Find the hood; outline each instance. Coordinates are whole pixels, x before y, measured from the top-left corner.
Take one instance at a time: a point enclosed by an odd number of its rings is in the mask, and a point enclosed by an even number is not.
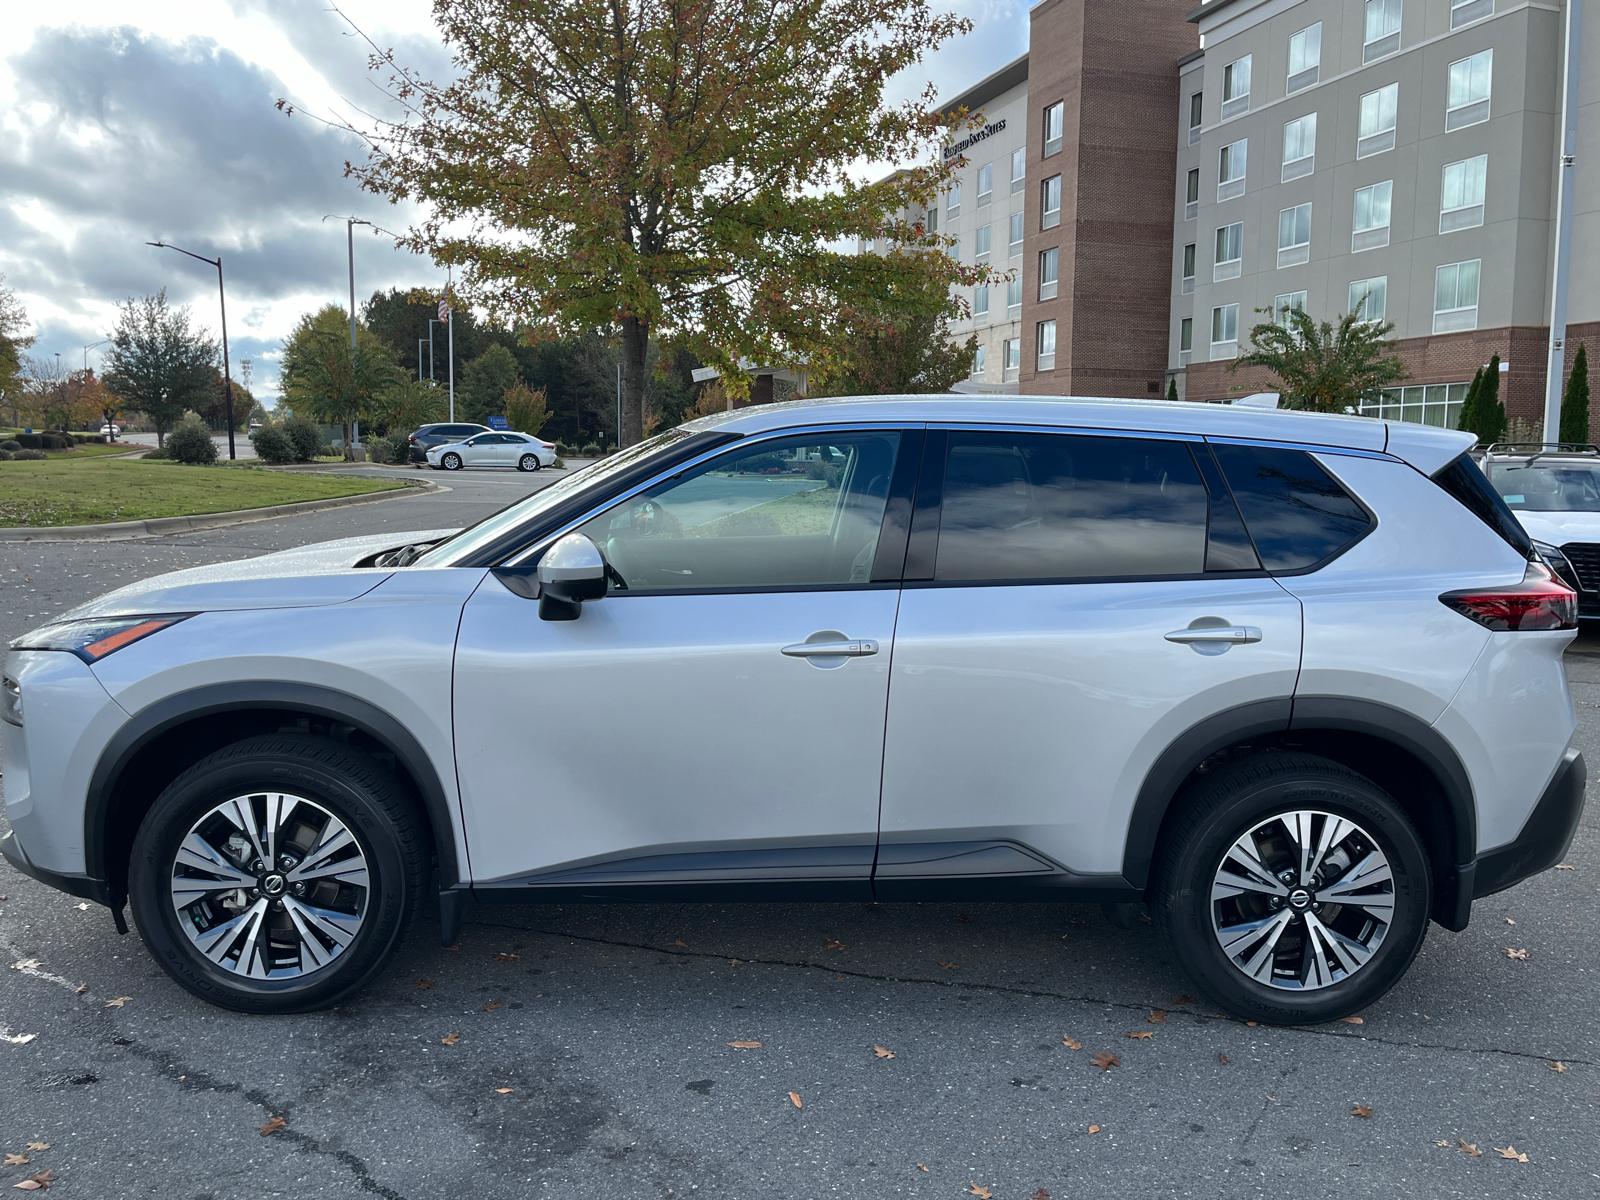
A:
[[[1519,521],[1533,539],[1559,547],[1572,542],[1587,542],[1600,543],[1600,512],[1566,511],[1538,511],[1514,510]]]
[[[58,617],[57,621],[99,616],[317,606],[342,603],[357,599],[390,576],[390,570],[355,567],[356,563],[375,554],[416,542],[435,540],[457,531],[450,528],[340,539],[241,560],[196,567],[151,577],[94,599]]]

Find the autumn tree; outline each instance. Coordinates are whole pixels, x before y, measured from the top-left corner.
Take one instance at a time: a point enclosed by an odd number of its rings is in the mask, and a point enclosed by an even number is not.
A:
[[[218,345],[202,330],[192,329],[188,307],[170,307],[164,289],[153,296],[128,300],[120,305],[117,325],[111,336],[112,346],[104,358],[105,382],[127,408],[142,412],[156,428],[159,445],[164,445],[164,435],[187,410],[204,408],[209,403]]]
[[[1282,408],[1339,413],[1379,399],[1384,389],[1406,378],[1408,373],[1395,351],[1396,344],[1390,337],[1395,324],[1369,320],[1362,316],[1365,298],[1354,311],[1341,317],[1336,325],[1326,320],[1318,322],[1302,309],[1290,308],[1276,314],[1273,308],[1259,308],[1258,312],[1277,319],[1264,320],[1251,328],[1251,349],[1228,363],[1230,373],[1244,366],[1264,367],[1276,377]]]
[[[868,303],[852,305],[840,317],[831,336],[813,357],[810,394],[820,396],[871,394],[943,393],[953,384],[970,376],[977,343],[975,336],[957,344],[950,339],[949,320],[963,311],[934,267],[921,272],[899,272],[887,295]]]
[[[545,389],[533,389],[519,382],[504,393],[504,410],[510,429],[537,436],[550,417]]]
[[[0,407],[11,410],[12,424],[16,424],[23,386],[23,351],[33,344],[34,338],[28,334],[29,324],[27,314],[13,290],[4,286],[4,276],[0,274]]]
[[[372,193],[419,202],[429,214],[401,243],[460,270],[465,298],[555,334],[618,328],[623,352],[622,442],[641,438],[651,335],[686,345],[738,389],[741,357],[766,365],[797,362],[825,343],[838,311],[886,302],[906,258],[936,269],[945,288],[990,277],[988,267],[962,266],[942,253],[945,241],[899,214],[926,209],[954,168],[937,149],[968,115],[936,108],[931,87],[916,100],[892,105],[885,97],[887,82],[971,22],[932,10],[927,0],[519,0],[435,0],[434,17],[453,55],[454,78],[446,84],[423,79],[386,51],[375,54],[407,116],[367,132],[369,157],[346,168]],[[862,185],[849,173],[862,161],[932,162]],[[910,250],[942,251],[927,256],[854,255],[838,248],[860,238]]]

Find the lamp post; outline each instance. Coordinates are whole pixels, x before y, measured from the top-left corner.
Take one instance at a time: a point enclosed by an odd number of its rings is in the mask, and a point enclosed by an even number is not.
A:
[[[350,322],[351,368],[354,376],[357,348],[357,328],[353,252],[353,228],[356,223],[377,228],[372,222],[351,216],[344,218],[347,225],[347,240],[349,271]],[[352,446],[359,444],[359,417],[352,417]],[[335,215],[324,215],[324,222]]]
[[[433,345],[433,326],[439,323],[436,319],[429,319],[428,324],[428,355],[429,367],[428,376],[431,383],[435,378],[434,367],[435,359]]]
[[[211,259],[173,245],[158,241],[145,244],[158,248],[170,248],[203,262],[216,267],[218,273],[222,336],[224,357],[225,406],[228,437],[229,460],[236,459],[233,394],[226,327],[225,296],[222,262],[221,258]]]
[[[86,344],[83,348],[83,369],[87,372],[87,350],[102,345],[107,344],[113,339],[103,339],[97,342]]]

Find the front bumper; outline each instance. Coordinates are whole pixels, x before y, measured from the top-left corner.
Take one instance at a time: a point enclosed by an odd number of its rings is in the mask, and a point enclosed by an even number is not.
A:
[[[1479,856],[1472,872],[1472,898],[1478,899],[1506,890],[1525,879],[1549,869],[1561,861],[1573,841],[1584,807],[1586,776],[1586,765],[1580,750],[1570,749],[1519,834],[1512,842]]]
[[[7,832],[0,840],[0,854],[13,866],[24,874],[61,891],[104,905],[110,906],[109,889],[105,881],[82,874],[56,872],[33,864],[19,843],[14,832]]]

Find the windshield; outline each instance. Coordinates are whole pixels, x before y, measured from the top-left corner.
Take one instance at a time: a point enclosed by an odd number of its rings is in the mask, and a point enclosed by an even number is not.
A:
[[[412,565],[426,567],[450,566],[523,523],[581,491],[597,485],[665,449],[692,436],[693,432],[680,426],[596,462],[558,481],[439,543],[415,560]]]
[[[1488,472],[1490,480],[1509,508],[1515,511],[1557,511],[1600,512],[1600,461],[1535,459],[1530,461],[1491,463]]]

